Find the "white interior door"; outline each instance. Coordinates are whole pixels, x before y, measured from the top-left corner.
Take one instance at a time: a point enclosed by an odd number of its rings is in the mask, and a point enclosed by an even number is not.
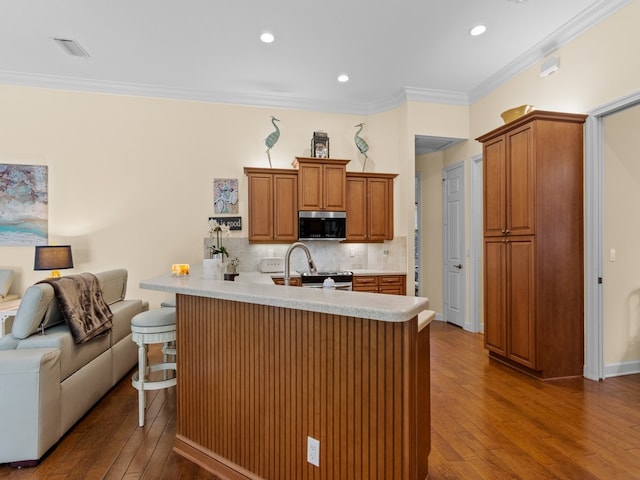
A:
[[[460,163],[443,169],[443,242],[444,274],[443,288],[444,300],[444,321],[463,327],[465,320],[465,267],[464,240],[465,236],[464,215],[464,164]]]

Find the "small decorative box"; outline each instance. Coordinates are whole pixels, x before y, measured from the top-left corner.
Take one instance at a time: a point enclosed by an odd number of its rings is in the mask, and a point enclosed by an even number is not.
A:
[[[316,131],[313,135],[311,142],[311,156],[315,158],[329,158],[329,138],[326,132]]]

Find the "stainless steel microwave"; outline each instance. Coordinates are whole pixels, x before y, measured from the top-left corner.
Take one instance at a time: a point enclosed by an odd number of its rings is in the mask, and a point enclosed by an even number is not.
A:
[[[345,240],[346,236],[346,212],[342,211],[299,211],[298,228],[299,240]]]

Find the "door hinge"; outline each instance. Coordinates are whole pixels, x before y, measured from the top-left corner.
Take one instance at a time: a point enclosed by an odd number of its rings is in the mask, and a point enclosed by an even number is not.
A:
[[[599,285],[603,284],[603,279],[602,277],[598,277],[598,283]]]

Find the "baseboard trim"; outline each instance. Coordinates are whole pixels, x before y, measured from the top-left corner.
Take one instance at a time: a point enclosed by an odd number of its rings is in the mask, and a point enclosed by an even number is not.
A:
[[[633,361],[627,362],[608,364],[604,366],[604,378],[611,377],[634,374],[640,373],[640,361]]]

